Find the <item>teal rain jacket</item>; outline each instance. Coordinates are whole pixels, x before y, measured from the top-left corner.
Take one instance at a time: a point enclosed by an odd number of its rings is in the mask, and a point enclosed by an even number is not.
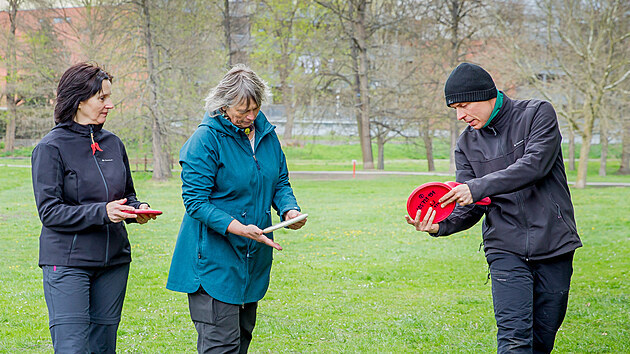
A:
[[[268,288],[272,259],[272,248],[248,238],[228,233],[227,228],[234,218],[245,225],[254,224],[262,229],[271,225],[271,206],[282,216],[290,209],[300,210],[291,188],[284,154],[274,128],[260,111],[255,120],[255,144],[253,152],[250,142],[244,133],[221,115],[212,118],[206,113],[201,124],[180,150],[180,157],[183,201],[186,209],[176,243],[166,287],[170,290],[188,293],[195,293],[201,285],[209,295],[222,302],[233,304],[256,302],[264,296]],[[272,233],[266,236],[272,238]]]

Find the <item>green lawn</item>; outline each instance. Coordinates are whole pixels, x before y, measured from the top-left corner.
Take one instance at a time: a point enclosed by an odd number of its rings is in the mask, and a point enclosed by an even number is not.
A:
[[[316,180],[294,179],[292,183],[301,206],[310,215],[308,224],[299,231],[279,230],[275,238],[285,249],[276,253],[270,289],[261,302],[251,352],[434,352],[496,352],[495,328],[485,259],[478,249],[481,239],[479,226],[448,238],[434,239],[416,231],[404,222],[406,197],[418,185],[438,177],[388,177],[348,180]],[[627,202],[630,198],[630,187],[572,189],[579,230],[585,247],[576,252],[573,280],[568,313],[556,342],[557,352],[630,352],[630,214]],[[155,183],[145,174],[135,174],[138,196],[165,212],[155,223],[128,226],[134,257],[119,335],[118,351],[138,353],[195,353],[196,333],[189,318],[186,295],[164,289],[172,251],[183,212],[178,177],[166,183]],[[0,353],[52,353],[41,281],[41,272],[37,265],[39,222],[33,200],[29,168],[0,167],[0,267],[5,270],[0,273]]]

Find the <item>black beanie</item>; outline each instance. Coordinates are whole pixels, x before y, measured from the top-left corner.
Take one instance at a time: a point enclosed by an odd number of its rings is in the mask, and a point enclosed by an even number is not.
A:
[[[479,66],[471,63],[461,63],[452,71],[447,80],[444,88],[447,107],[454,103],[486,101],[491,99],[497,97],[497,90],[492,78],[489,73]]]

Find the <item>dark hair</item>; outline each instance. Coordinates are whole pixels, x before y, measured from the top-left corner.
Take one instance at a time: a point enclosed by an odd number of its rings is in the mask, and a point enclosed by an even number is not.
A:
[[[57,90],[57,97],[54,112],[54,119],[56,124],[66,122],[73,119],[78,109],[79,103],[87,100],[102,90],[102,84],[103,80],[109,80],[111,83],[114,77],[94,63],[81,62],[74,65],[65,71],[60,80]]]

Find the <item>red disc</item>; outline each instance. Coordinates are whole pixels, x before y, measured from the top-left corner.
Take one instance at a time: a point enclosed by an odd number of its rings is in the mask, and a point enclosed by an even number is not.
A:
[[[430,182],[421,185],[414,190],[409,197],[407,203],[407,210],[410,217],[415,218],[417,211],[421,209],[421,214],[420,219],[424,218],[426,212],[429,207],[433,207],[436,211],[436,215],[433,222],[437,223],[447,218],[455,207],[455,203],[451,203],[442,208],[439,202],[439,199],[452,189],[444,183],[438,182]]]
[[[123,210],[124,212],[132,214],[136,214],[155,215],[161,215],[162,213],[162,211],[150,209],[137,209],[133,210]]]

